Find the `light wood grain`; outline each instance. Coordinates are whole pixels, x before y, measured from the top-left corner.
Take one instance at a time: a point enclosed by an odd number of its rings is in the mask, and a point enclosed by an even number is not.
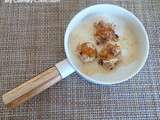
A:
[[[53,67],[49,69],[44,72],[43,72],[30,80],[15,88],[2,96],[3,100],[3,101],[5,104],[6,105],[10,108],[14,108],[18,106],[31,98],[36,95],[40,93],[54,84],[61,80],[61,77],[56,67]]]

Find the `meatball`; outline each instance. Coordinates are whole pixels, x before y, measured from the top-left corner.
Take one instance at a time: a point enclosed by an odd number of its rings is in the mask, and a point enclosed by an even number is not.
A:
[[[110,54],[112,54],[113,58],[114,57],[118,56],[121,52],[121,49],[119,45],[115,44],[108,43],[108,45],[107,43],[104,49],[107,49]]]
[[[114,26],[112,24],[108,23],[104,23],[103,21],[99,21],[99,22],[94,24],[95,28],[95,31],[94,36],[96,40],[97,45],[106,43],[108,41],[113,41],[117,42],[119,37],[115,32],[114,30]]]
[[[94,59],[95,61],[96,55],[97,57],[97,52],[95,47],[93,43],[89,42],[84,42],[86,43],[81,43],[83,44],[78,45],[77,50],[78,55],[80,58],[80,59],[83,63],[92,62]]]
[[[114,57],[117,57],[121,52],[120,46],[116,44],[109,43],[105,45],[100,51],[98,55],[100,58],[105,59],[110,59]]]
[[[110,43],[108,44],[104,47],[102,48],[98,54],[98,63],[104,67],[106,69],[111,69],[109,70],[113,69],[120,60],[119,56],[121,52],[120,46],[116,45],[118,44],[112,44]]]

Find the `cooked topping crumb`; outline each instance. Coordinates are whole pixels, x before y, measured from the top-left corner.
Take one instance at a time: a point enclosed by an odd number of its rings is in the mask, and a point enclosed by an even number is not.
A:
[[[115,45],[110,43],[106,44],[106,46],[102,48],[98,54],[98,63],[104,67],[104,68],[109,69],[113,69],[118,62],[119,60],[118,56],[119,56],[121,52],[120,45],[119,47],[116,43]]]
[[[77,52],[81,60],[81,61],[85,63],[86,62],[91,62],[96,58],[97,52],[95,46],[94,47],[93,43],[89,42],[87,42],[80,44],[77,48]]]
[[[102,60],[102,67],[103,65],[104,69],[108,69],[111,70],[115,68],[117,63],[119,62],[119,59],[117,58],[112,58],[114,59],[106,60]],[[101,59],[100,58],[100,60],[101,60]]]
[[[109,43],[105,45],[100,51],[98,55],[98,57],[100,57],[102,59],[113,59],[111,58],[115,57],[119,55],[121,51],[120,46],[119,47],[116,43],[115,45],[110,43]]]
[[[99,21],[97,24],[96,22],[94,26],[95,28],[95,32],[94,36],[96,40],[97,45],[106,43],[108,41],[113,41],[117,42],[119,37],[115,32],[114,27],[113,25],[109,23],[105,23],[104,21]]]

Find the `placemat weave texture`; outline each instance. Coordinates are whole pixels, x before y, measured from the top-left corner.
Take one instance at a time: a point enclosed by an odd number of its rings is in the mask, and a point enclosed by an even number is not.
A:
[[[160,0],[61,0],[55,3],[4,3],[4,0],[0,0],[0,5],[0,94],[1,96],[8,91],[12,89],[41,72],[52,66],[59,61],[65,59],[65,55],[63,45],[63,39],[65,30],[67,25],[71,19],[77,12],[86,7],[99,3],[108,3],[121,6],[131,11],[141,20],[145,27],[149,36],[150,44],[150,51],[148,60],[142,70],[134,77],[128,81],[123,83],[110,86],[96,85],[85,80],[75,73],[58,83],[14,110],[8,110],[4,105],[2,101],[2,97],[0,97],[0,120],[88,120],[92,119],[99,120],[160,120],[160,32]]]

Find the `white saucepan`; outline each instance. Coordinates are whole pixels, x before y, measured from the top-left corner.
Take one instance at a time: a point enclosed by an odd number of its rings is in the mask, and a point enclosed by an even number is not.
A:
[[[109,85],[122,82],[127,80],[134,76],[134,75],[140,71],[140,70],[144,65],[148,56],[149,50],[149,42],[146,30],[142,24],[139,19],[130,12],[123,8],[114,5],[106,4],[99,4],[84,9],[77,14],[73,18],[70,22],[66,30],[64,40],[65,54],[66,52],[67,59],[64,60],[58,63],[53,67],[47,70],[35,77],[19,86],[14,89],[3,95],[3,100],[5,104],[9,107],[13,108],[23,103],[27,100],[43,91],[59,81],[64,78],[76,71],[78,73],[87,80],[88,80],[94,83],[101,84],[105,84]],[[80,23],[88,18],[93,16],[94,17],[96,15],[101,15],[107,17],[107,18],[113,20],[116,24],[117,22],[117,29],[118,29],[124,32],[127,31],[131,31],[130,35],[129,36],[136,39],[138,47],[137,51],[136,49],[138,55],[136,59],[131,63],[123,66],[123,65],[113,72],[104,74],[99,74],[90,76],[84,73],[80,70],[78,66],[73,60],[69,51],[71,49],[69,46],[69,38],[70,34]]]

